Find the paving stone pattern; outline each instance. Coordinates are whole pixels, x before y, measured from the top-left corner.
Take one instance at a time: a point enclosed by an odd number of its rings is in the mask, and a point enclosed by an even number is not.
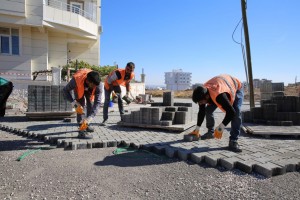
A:
[[[236,168],[248,173],[256,172],[265,176],[269,177],[299,170],[300,166],[300,140],[286,137],[282,138],[269,138],[255,137],[245,134],[241,135],[239,142],[243,151],[242,153],[235,153],[227,150],[230,126],[226,127],[225,133],[220,141],[214,139],[202,141],[184,142],[182,137],[193,129],[193,127],[179,134],[175,134],[171,131],[155,129],[148,129],[118,126],[117,123],[120,119],[117,106],[110,108],[108,126],[98,126],[102,120],[102,113],[101,111],[92,124],[95,129],[92,139],[77,139],[78,129],[73,119],[71,123],[63,122],[63,120],[41,121],[30,121],[24,116],[7,116],[0,119],[0,129],[15,134],[26,137],[42,139],[47,143],[69,150],[112,147],[123,146],[130,146],[136,148],[140,148],[170,157],[177,157],[184,161],[189,160],[197,164],[205,162],[212,167],[221,166],[229,170]],[[218,110],[215,112],[216,124],[220,123],[225,114]],[[196,119],[198,109],[197,105],[193,104],[193,117]],[[204,122],[200,131],[203,135],[206,130]],[[135,105],[131,105],[125,109],[128,109],[130,113],[135,111],[130,109]],[[242,106],[245,110],[250,104]]]

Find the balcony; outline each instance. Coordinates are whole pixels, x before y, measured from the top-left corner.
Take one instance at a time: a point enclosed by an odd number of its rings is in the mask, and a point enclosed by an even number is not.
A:
[[[68,32],[68,28],[71,28],[77,30],[77,34],[82,35],[89,37],[97,37],[98,33],[97,16],[97,5],[95,4],[89,6],[90,10],[83,10],[73,5],[67,4],[57,0],[44,0],[43,11],[44,12],[43,16],[43,20],[49,23],[45,23],[45,25]],[[59,25],[63,25],[60,28]],[[71,32],[76,33],[76,31],[74,31]]]

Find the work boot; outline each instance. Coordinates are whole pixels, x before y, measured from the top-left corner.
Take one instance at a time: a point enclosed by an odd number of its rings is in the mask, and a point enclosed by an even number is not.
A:
[[[237,152],[237,153],[242,152],[242,150],[239,145],[237,141],[231,141],[233,140],[229,141],[229,147],[228,147],[230,151]]]
[[[78,138],[83,139],[84,139],[86,134],[85,131],[79,131],[78,136]]]
[[[99,124],[101,125],[99,126],[106,126],[107,122],[107,120],[103,120],[103,122]]]
[[[201,140],[214,139],[213,133],[209,132],[205,133],[202,137],[201,135]]]
[[[89,126],[88,126],[86,130],[88,132],[94,132],[94,128],[93,128]]]
[[[93,139],[93,135],[90,133],[85,132],[87,131],[79,131],[78,138],[81,139]]]

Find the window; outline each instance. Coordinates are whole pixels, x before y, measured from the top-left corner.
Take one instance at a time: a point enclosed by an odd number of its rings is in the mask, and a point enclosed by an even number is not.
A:
[[[0,27],[0,54],[17,55],[21,54],[20,53],[19,38],[19,30],[17,29]]]
[[[71,6],[71,12],[78,14],[82,14],[83,6],[83,4],[78,2],[70,2]]]

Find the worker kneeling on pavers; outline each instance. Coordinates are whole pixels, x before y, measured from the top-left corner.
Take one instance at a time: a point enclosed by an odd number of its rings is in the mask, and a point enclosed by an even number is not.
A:
[[[229,150],[236,152],[240,152],[242,151],[237,141],[240,134],[241,122],[242,122],[241,115],[241,107],[243,102],[244,94],[242,85],[240,81],[236,78],[229,75],[224,74],[215,77],[206,82],[203,86],[199,86],[193,91],[192,100],[199,105],[199,109],[196,129],[187,136],[192,136],[199,139],[201,137],[201,140],[211,139],[215,138],[220,140],[226,125],[231,121],[231,127],[229,145]],[[226,113],[225,117],[221,123],[214,129],[214,125],[215,123],[213,113],[217,107]],[[206,115],[206,124],[208,132],[202,136],[200,136],[199,129]]]
[[[90,125],[90,124],[96,115],[99,110],[101,102],[102,91],[100,75],[98,72],[88,69],[81,69],[76,72],[73,77],[67,85],[63,88],[65,98],[70,102],[71,102],[73,107],[75,107],[77,115],[77,122],[79,126],[79,133],[78,137],[82,138],[91,137],[93,136],[88,134],[95,131]],[[71,92],[72,92],[73,90],[75,98],[74,100]],[[86,116],[84,110],[86,104]]]

